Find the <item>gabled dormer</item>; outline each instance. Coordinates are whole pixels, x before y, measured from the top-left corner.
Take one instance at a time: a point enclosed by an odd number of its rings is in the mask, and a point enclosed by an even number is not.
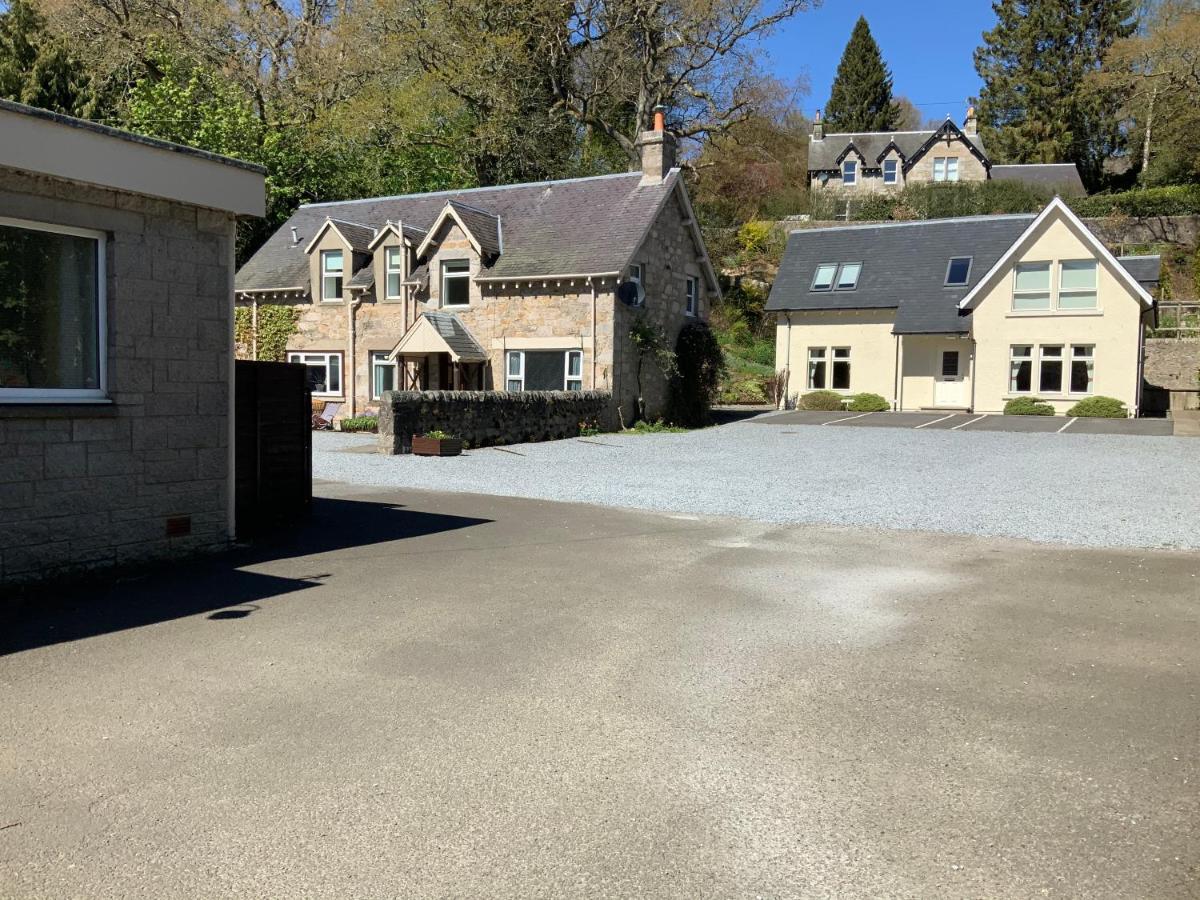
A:
[[[436,307],[450,309],[467,307],[480,301],[481,294],[475,280],[481,272],[492,266],[503,252],[503,232],[500,218],[489,211],[456,201],[447,201],[414,253],[419,267],[425,267],[429,286],[429,302]]]
[[[966,134],[952,119],[948,118],[936,129],[908,156],[903,165],[903,176],[910,181],[952,182],[986,180],[991,164],[975,136]]]
[[[836,158],[835,163],[841,172],[841,182],[844,187],[853,187],[862,182],[867,159],[857,147],[852,139]]]
[[[309,259],[310,291],[315,303],[340,303],[349,297],[352,279],[367,265],[370,256],[370,245],[375,237],[375,230],[370,226],[327,217],[304,250]]]
[[[378,232],[368,248],[373,255],[369,269],[376,302],[394,303],[403,301],[411,274],[416,267],[416,247],[428,234],[422,229],[403,223],[388,220]]]

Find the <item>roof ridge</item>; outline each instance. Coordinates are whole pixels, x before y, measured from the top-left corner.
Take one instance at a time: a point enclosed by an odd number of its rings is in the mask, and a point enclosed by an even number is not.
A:
[[[339,218],[329,216],[325,217],[330,221],[369,229],[374,232],[380,230],[375,227],[367,224]]]
[[[499,220],[500,216],[497,214],[488,210],[469,204],[458,201],[452,199],[447,201],[449,204],[457,206],[480,213]]]
[[[638,177],[639,181],[643,173],[635,171],[530,182],[469,188],[446,189],[439,191],[380,196],[306,204],[302,204],[298,209],[316,209],[326,207],[371,202],[444,197],[455,195],[541,186],[550,186],[596,180]]]
[[[1127,254],[1116,256],[1116,259],[1121,260],[1161,259],[1161,254]]]
[[[795,228],[790,230],[789,234],[815,233],[830,231],[859,230],[875,228],[884,228],[978,221],[1032,220],[1037,215],[1032,213],[1022,214],[983,215],[944,218],[922,219],[900,222],[889,221],[885,222],[865,223],[854,225],[838,225],[814,228]]]

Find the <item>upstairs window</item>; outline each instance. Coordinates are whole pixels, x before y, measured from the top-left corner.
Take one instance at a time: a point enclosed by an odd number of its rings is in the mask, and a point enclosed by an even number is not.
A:
[[[388,247],[385,252],[386,283],[385,290],[385,299],[400,299],[401,293],[403,250],[399,247]]]
[[[843,185],[855,185],[857,178],[857,161],[851,160],[845,160],[842,165],[842,181]]]
[[[958,182],[958,157],[935,157],[933,163],[933,182]]]
[[[446,307],[468,306],[470,301],[469,286],[469,260],[447,260],[442,263],[442,289],[441,306]]]
[[[629,275],[628,280],[639,284],[643,283],[643,268],[641,263],[631,263],[629,270]]]
[[[1097,309],[1097,265],[1095,260],[1083,260],[1081,261],[1062,261],[1060,268],[1060,277],[1058,303],[1059,309]]]
[[[948,264],[945,281],[945,286],[966,286],[968,283],[972,260],[972,257],[956,257],[950,259]]]
[[[102,233],[0,218],[0,403],[75,400],[101,400],[105,399],[104,327],[104,237]]]
[[[697,315],[699,303],[699,279],[689,275],[686,279],[686,304],[685,311],[687,316],[694,317]]]
[[[814,291],[825,291],[831,289],[837,273],[838,268],[837,264],[819,264],[816,270],[811,288]]]
[[[1043,311],[1051,309],[1050,284],[1050,263],[1020,263],[1015,267],[1012,307],[1013,311]]]
[[[322,301],[342,301],[344,267],[344,256],[341,250],[321,251],[322,282],[321,295]]]
[[[884,184],[893,185],[898,183],[898,161],[895,159],[885,159],[882,165],[882,174]]]
[[[845,263],[840,266],[836,282],[836,290],[852,290],[856,288],[858,280],[862,267],[862,263]]]

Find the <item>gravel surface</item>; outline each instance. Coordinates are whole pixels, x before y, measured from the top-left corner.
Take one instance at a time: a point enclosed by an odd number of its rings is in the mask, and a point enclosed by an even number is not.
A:
[[[615,435],[470,451],[457,458],[388,457],[368,452],[375,436],[314,434],[313,477],[346,483],[513,496],[710,516],[725,516],[782,524],[823,524],[1005,536],[1076,545],[1200,548],[1200,478],[1196,478],[1200,442],[1188,438],[949,432],[737,423],[685,434]]]

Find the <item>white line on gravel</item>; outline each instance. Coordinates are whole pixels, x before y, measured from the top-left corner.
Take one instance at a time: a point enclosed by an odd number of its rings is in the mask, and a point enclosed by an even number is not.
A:
[[[948,430],[960,430],[973,423],[981,420],[987,417],[986,414],[977,417],[968,421],[952,427],[952,428]]]
[[[1073,417],[1055,432],[1057,433],[1061,433],[1065,431],[1076,421],[1078,417]]]
[[[868,412],[869,413],[865,413],[829,421],[822,423],[824,425],[829,425],[860,418],[873,414]]]
[[[921,429],[926,427],[946,420],[954,417],[958,413],[953,413],[937,419],[915,426],[914,430]]]

